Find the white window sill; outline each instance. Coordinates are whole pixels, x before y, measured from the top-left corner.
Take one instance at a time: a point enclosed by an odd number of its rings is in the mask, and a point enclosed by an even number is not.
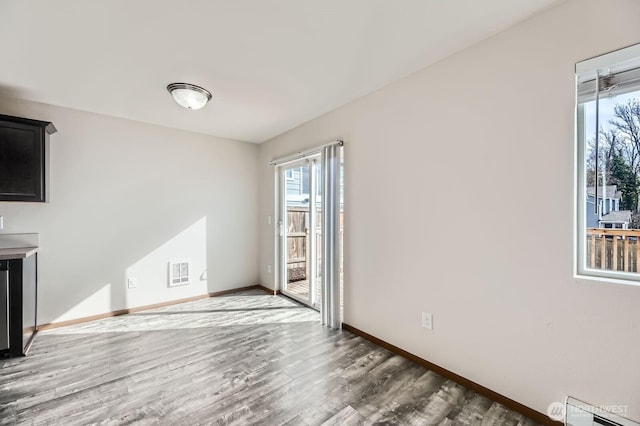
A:
[[[640,277],[638,277],[636,273],[632,275],[636,275],[636,279],[630,279],[598,276],[581,274],[579,273],[574,273],[573,278],[576,279],[592,281],[596,281],[609,284],[616,284],[636,286],[640,286]]]

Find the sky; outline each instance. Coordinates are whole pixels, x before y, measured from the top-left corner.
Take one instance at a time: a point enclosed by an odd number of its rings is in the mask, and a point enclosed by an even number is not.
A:
[[[607,130],[613,127],[608,123],[614,116],[613,111],[616,104],[623,104],[627,103],[629,99],[636,98],[640,99],[640,91],[636,91],[610,97],[604,97],[600,99],[600,105],[599,112],[600,118],[599,125],[601,129]],[[595,101],[585,103],[585,127],[587,140],[592,140],[595,136]]]

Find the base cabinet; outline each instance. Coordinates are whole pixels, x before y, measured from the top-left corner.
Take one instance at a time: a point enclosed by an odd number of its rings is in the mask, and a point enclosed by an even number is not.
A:
[[[15,356],[26,355],[36,331],[37,319],[37,254],[21,259],[0,260],[0,355],[7,356]]]

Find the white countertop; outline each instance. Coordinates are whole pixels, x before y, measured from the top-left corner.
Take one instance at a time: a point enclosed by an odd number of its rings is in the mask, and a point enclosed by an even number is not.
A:
[[[38,252],[38,247],[20,247],[18,248],[4,248],[0,249],[0,260],[18,259],[22,259],[30,256]]]

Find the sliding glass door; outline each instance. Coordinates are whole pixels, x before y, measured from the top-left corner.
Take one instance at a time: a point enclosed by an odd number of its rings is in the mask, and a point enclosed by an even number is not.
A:
[[[339,141],[299,155],[296,159],[287,159],[271,162],[277,166],[279,181],[278,190],[279,246],[277,262],[280,290],[286,295],[321,311],[322,323],[333,328],[339,328],[341,324],[343,270],[342,269],[343,205],[343,166],[342,143]]]
[[[321,217],[322,213],[321,184],[321,178],[322,174],[319,154],[300,161],[282,166],[280,172],[281,191],[280,222],[281,252],[281,288],[283,293],[308,305],[319,309],[320,305],[321,261]]]

